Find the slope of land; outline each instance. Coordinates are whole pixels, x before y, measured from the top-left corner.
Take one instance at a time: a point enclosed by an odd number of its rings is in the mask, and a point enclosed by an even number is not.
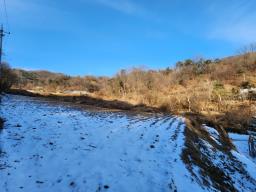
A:
[[[162,70],[148,70],[140,68],[136,68],[129,70],[122,70],[112,77],[95,77],[89,76],[79,77],[73,77],[57,73],[53,73],[44,71],[34,71],[14,70],[17,75],[17,80],[13,88],[30,91],[41,94],[53,94],[69,96],[87,96],[108,101],[119,101],[134,105],[148,106],[159,109],[166,112],[178,114],[185,112],[199,113],[214,121],[228,130],[232,129],[237,132],[246,132],[249,128],[252,118],[256,112],[256,53],[250,48],[239,55],[220,59],[210,60],[201,58],[192,60],[188,59],[184,61],[177,62],[175,67]]]
[[[168,116],[155,113],[147,114],[108,111],[90,108],[85,109],[78,106],[22,96],[6,95],[2,100],[0,114],[7,120],[1,133],[0,154],[0,187],[1,191],[183,191],[256,191],[256,174],[251,170],[256,169],[255,162],[244,155],[240,150],[236,150],[223,130],[206,126],[201,126],[192,121],[185,123],[186,119],[175,116]]]

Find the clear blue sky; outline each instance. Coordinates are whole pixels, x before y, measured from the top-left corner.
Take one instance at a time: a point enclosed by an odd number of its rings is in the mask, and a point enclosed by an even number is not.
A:
[[[43,69],[74,75],[112,75],[122,68],[130,68],[134,66],[147,66],[148,68],[159,69],[174,65],[179,60],[201,56],[209,58],[223,57],[234,54],[242,46],[256,41],[256,0],[250,0],[123,0],[6,0],[9,22],[7,28],[12,34],[5,38],[5,59],[14,67],[34,70]],[[3,15],[3,0],[1,0],[1,19],[6,25]]]

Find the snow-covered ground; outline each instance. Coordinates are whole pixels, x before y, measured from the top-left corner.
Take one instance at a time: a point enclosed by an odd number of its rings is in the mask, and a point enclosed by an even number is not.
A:
[[[209,133],[209,139],[203,137],[194,143],[195,150],[199,150],[202,158],[201,167],[194,164],[185,165],[181,159],[181,155],[185,147],[185,138],[184,134],[185,124],[183,119],[175,116],[166,116],[158,114],[137,114],[129,112],[117,112],[89,107],[83,108],[79,106],[21,96],[5,95],[0,106],[0,116],[6,119],[4,128],[0,133],[0,192],[14,192],[18,191],[31,192],[63,192],[67,191],[86,192],[112,191],[117,192],[171,191],[175,192],[206,191],[218,191],[221,187],[213,183],[205,166],[214,167],[225,174],[229,179],[224,181],[231,185],[230,191],[255,191],[256,187],[256,161],[248,155],[247,135],[229,134],[237,149],[227,153],[217,148],[223,145],[219,133],[216,129],[203,125],[204,129]]]
[[[249,135],[238,134],[234,133],[230,133],[229,136],[232,140],[237,150],[238,151],[232,151],[232,154],[243,163],[246,169],[249,173],[251,175],[255,178],[256,178],[256,158],[252,158],[249,154],[248,142],[249,136]]]
[[[35,192],[40,191],[44,192],[87,191],[114,191],[118,192],[149,191],[200,191],[204,190],[192,178],[182,161],[180,156],[184,142],[184,136],[183,132],[185,127],[183,119],[176,117],[169,117],[158,115],[145,115],[120,112],[113,112],[96,109],[81,109],[77,107],[27,97],[7,95],[2,99],[0,115],[6,119],[5,127],[0,134],[0,192],[14,192],[18,191]]]
[[[248,155],[248,136],[244,135],[234,134],[230,133],[229,136],[236,148],[236,150],[231,149],[230,151],[220,150],[221,146],[225,145],[221,141],[220,133],[215,129],[211,127],[204,125],[204,128],[208,133],[211,140],[203,138],[203,137],[199,139],[197,150],[198,149],[200,150],[200,154],[203,158],[205,162],[208,162],[208,167],[215,167],[215,173],[219,172],[221,178],[221,174],[226,175],[222,179],[226,179],[224,183],[229,184],[228,191],[251,192],[256,192],[256,161]],[[203,182],[208,182],[212,188],[211,191],[216,191],[216,185],[206,177],[202,173],[194,171],[195,175],[203,186]],[[202,172],[206,170],[201,168]],[[194,168],[198,166],[193,165]],[[206,173],[206,175],[210,173]]]
[[[256,158],[252,158],[249,154],[248,142],[249,136],[250,135],[239,134],[233,133],[229,133],[229,137],[230,137],[238,152],[242,155],[243,155],[251,161],[254,161],[252,162],[256,163]]]

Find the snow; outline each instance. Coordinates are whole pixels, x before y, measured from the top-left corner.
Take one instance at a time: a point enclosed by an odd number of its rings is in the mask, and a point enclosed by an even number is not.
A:
[[[256,163],[256,158],[252,158],[249,154],[248,142],[249,136],[250,135],[239,134],[233,133],[229,133],[229,137],[230,137],[237,150],[237,152],[241,155],[238,157],[243,157],[242,159],[248,159],[245,161],[252,161],[255,165]],[[236,156],[238,156],[237,154]],[[238,158],[240,159],[242,158]],[[256,171],[255,172],[256,174]]]
[[[226,181],[234,186],[234,188],[241,192],[254,191],[256,190],[256,170],[255,161],[247,157],[245,151],[244,146],[237,142],[244,141],[247,145],[247,141],[246,139],[248,136],[234,134],[230,134],[230,138],[231,137],[238,150],[238,151],[231,150],[230,153],[228,153],[215,147],[211,143],[208,139],[204,138],[199,138],[198,143],[195,143],[205,161],[210,161],[210,165],[220,169],[225,175],[229,176],[230,179]],[[205,171],[206,170],[201,168],[194,164],[192,167],[193,172],[198,183],[201,183],[202,187],[205,180],[210,183],[208,189],[211,191],[219,191],[215,187],[210,178],[204,175],[203,176],[201,171]],[[214,128],[203,125],[205,129],[209,134],[211,139],[213,139],[220,146],[220,135],[218,131]]]
[[[184,119],[176,116],[166,116],[158,114],[141,114],[129,112],[117,112],[89,107],[84,107],[29,97],[6,95],[0,105],[0,116],[6,119],[5,127],[0,133],[0,191],[8,192],[22,191],[26,192],[71,191],[81,192],[92,191],[130,191],[157,191],[179,191],[183,192],[190,191],[216,191],[210,178],[204,178],[199,167],[192,165],[194,176],[187,168],[180,156],[184,147],[184,132],[185,126]],[[227,154],[217,149],[208,140],[200,139],[201,146],[199,150],[215,166],[220,168],[231,177],[231,181],[239,191],[250,191],[256,188],[256,163],[248,154],[247,135],[229,134],[237,149],[231,151],[233,159]],[[213,128],[203,125],[214,141],[220,145],[220,138],[218,131]],[[237,171],[242,165],[252,179],[247,181],[247,177],[241,171]],[[203,185],[203,179],[208,180],[211,186],[207,187]]]
[[[31,192],[64,191],[114,191],[118,192],[133,191],[205,191],[198,183],[194,181],[182,161],[180,156],[184,143],[184,130],[185,126],[183,118],[152,114],[139,114],[116,112],[90,108],[84,109],[78,106],[51,102],[28,97],[7,95],[2,99],[0,115],[6,119],[5,127],[0,134],[0,191],[26,191]]]
[[[221,145],[222,144],[218,141],[220,140],[219,134],[217,130],[211,127],[204,125],[203,126],[210,135],[211,139],[213,139],[217,144]]]
[[[245,167],[247,172],[249,173],[251,177],[256,178],[256,164],[244,155],[240,153],[239,153],[236,151],[232,150],[232,154],[241,162],[243,163]]]
[[[250,176],[256,180],[256,158],[252,158],[249,154],[248,143],[249,135],[240,134],[234,133],[229,133],[229,136],[236,148],[236,150],[232,150],[231,152],[234,157],[243,164],[243,166]]]

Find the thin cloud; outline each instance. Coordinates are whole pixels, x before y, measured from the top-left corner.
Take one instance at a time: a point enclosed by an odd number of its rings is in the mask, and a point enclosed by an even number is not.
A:
[[[111,9],[119,12],[124,14],[140,16],[144,16],[149,15],[148,11],[142,6],[136,2],[135,1],[127,0],[85,0],[86,2],[93,3],[98,5],[107,7]]]
[[[8,14],[9,12],[10,26],[11,28],[15,26],[18,27],[33,29],[48,30],[53,30],[57,31],[62,29],[60,23],[66,21],[62,18],[68,18],[69,11],[65,10],[57,7],[47,1],[37,0],[39,1],[30,0],[26,0],[22,1],[18,0],[9,0],[5,2],[7,2]]]
[[[256,29],[255,25],[256,21],[256,14],[253,10],[253,7],[255,7],[255,2],[251,1],[233,1],[228,3],[222,7],[215,6],[212,10],[212,16],[208,31],[207,32],[207,36],[212,39],[216,39],[223,40],[233,43],[238,44],[243,44],[253,42],[256,40]]]
[[[217,39],[225,40],[234,43],[238,43],[247,44],[256,41],[256,26],[253,25],[256,21],[254,23],[252,22],[241,22],[231,25],[224,25],[220,26],[211,32],[210,37]]]
[[[96,0],[96,2],[103,5],[116,10],[127,14],[136,14],[141,11],[142,11],[142,8],[137,4],[131,1],[123,0]]]

